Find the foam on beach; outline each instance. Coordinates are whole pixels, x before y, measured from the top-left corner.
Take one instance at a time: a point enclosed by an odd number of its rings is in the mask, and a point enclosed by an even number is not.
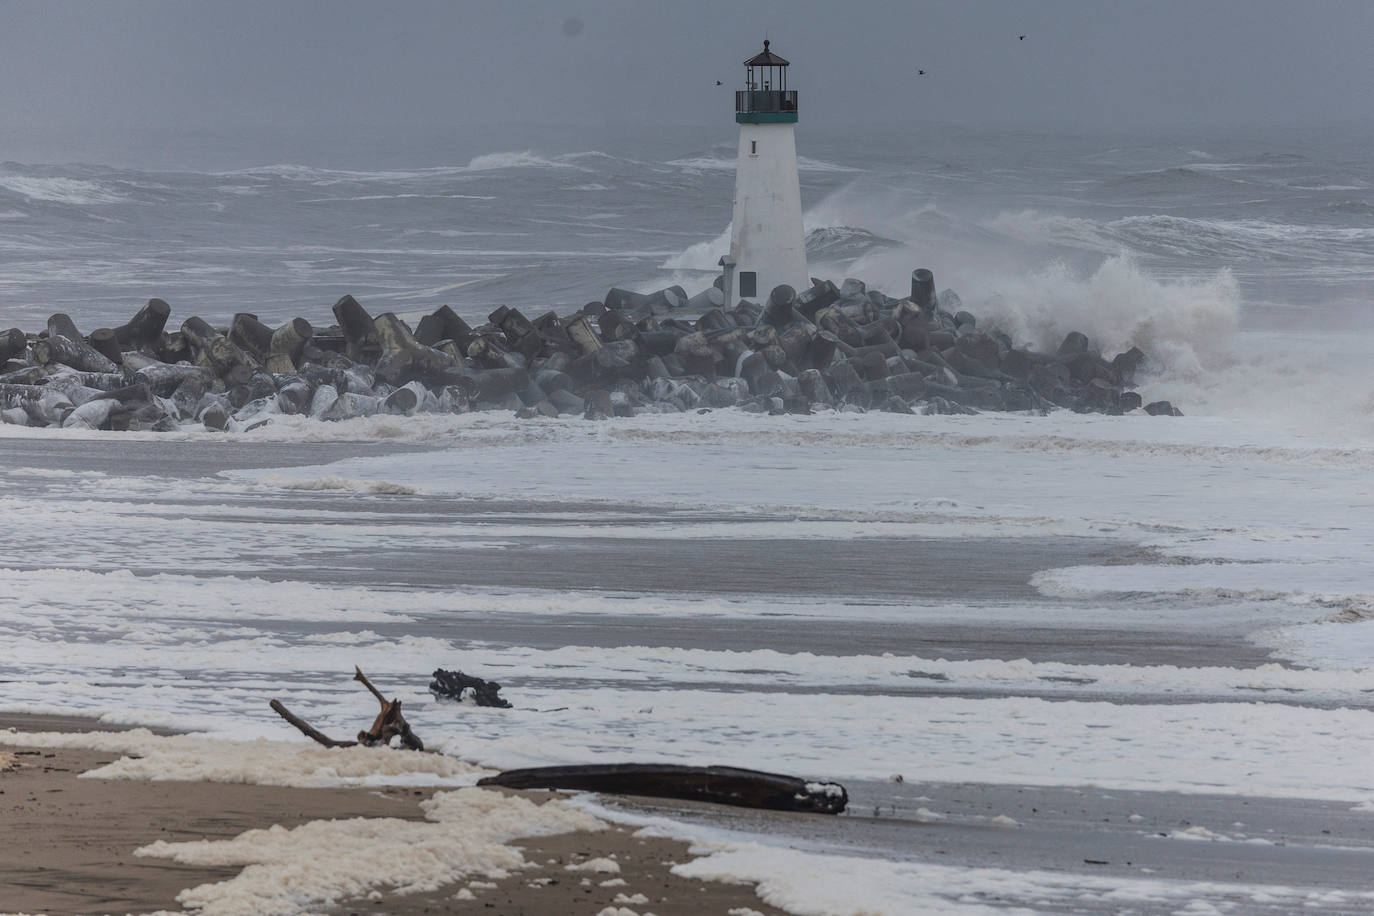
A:
[[[475,788],[437,794],[422,803],[424,822],[379,817],[313,821],[290,830],[278,826],[246,832],[232,839],[170,843],[161,841],[136,849],[135,856],[163,858],[185,865],[204,867],[243,867],[238,875],[226,881],[199,885],[179,893],[177,902],[205,916],[285,916],[386,890],[402,895],[437,890],[467,877],[505,878],[526,864],[519,850],[507,844],[514,839],[605,830],[604,822],[557,799],[539,805],[527,799]]]
[[[159,736],[145,729],[113,732],[24,732],[11,729],[0,732],[0,745],[52,748],[82,748],[128,755],[82,775],[89,778],[161,781],[198,781],[312,788],[369,785],[433,785],[468,786],[492,772],[443,754],[403,753],[368,747],[327,748],[296,742],[266,740],[238,741],[190,735]]]

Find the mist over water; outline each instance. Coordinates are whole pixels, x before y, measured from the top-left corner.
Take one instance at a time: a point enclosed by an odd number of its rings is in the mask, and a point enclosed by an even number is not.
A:
[[[430,134],[354,130],[295,136],[16,137],[0,149],[0,323],[35,329],[54,311],[67,311],[86,329],[118,323],[150,296],[166,297],[179,317],[198,313],[218,322],[246,310],[274,323],[296,315],[326,322],[332,301],[350,292],[374,312],[420,313],[446,303],[470,318],[507,303],[532,313],[580,306],[616,284],[649,290],[673,282],[694,291],[710,284],[727,244],[736,147],[733,124],[707,129],[671,128],[633,134],[624,129],[497,128]],[[870,135],[801,125],[797,135],[812,272],[828,278],[854,276],[901,296],[916,265],[933,268],[939,288],[955,288],[968,308],[1024,343],[1051,348],[1068,329],[1084,330],[1106,351],[1137,345],[1148,351],[1160,381],[1199,384],[1205,398],[1218,389],[1202,377],[1224,362],[1235,328],[1366,328],[1374,275],[1374,156],[1358,131],[1112,136],[927,126]]]

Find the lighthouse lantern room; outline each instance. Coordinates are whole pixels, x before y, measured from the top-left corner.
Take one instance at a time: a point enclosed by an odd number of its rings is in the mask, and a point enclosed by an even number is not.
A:
[[[770,42],[765,39],[763,51],[743,63],[746,68],[746,88],[736,92],[736,120],[739,126],[739,144],[729,257],[723,259],[726,302],[743,299],[765,300],[775,286],[786,284],[799,292],[809,287],[794,134],[798,116],[797,90],[787,89],[788,61],[770,50]]]

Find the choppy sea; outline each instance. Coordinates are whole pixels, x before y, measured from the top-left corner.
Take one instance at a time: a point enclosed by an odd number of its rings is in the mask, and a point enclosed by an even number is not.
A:
[[[816,913],[945,911],[986,905],[1115,911],[1105,879],[1043,857],[1006,870],[974,857],[932,859],[928,832],[877,838],[878,808],[904,824],[1032,831],[1027,812],[961,814],[954,798],[982,787],[1318,801],[1364,817],[1374,806],[1374,383],[1367,304],[1374,289],[1374,157],[1355,131],[1102,136],[946,128],[834,132],[801,124],[798,141],[812,274],[856,278],[898,295],[922,266],[983,320],[1042,346],[1077,328],[1108,350],[1138,344],[1152,359],[1141,393],[1181,405],[1185,417],[819,415],[774,418],[724,411],[618,419],[518,421],[505,415],[374,417],[334,425],[288,416],[231,440],[201,431],[120,437],[0,427],[0,508],[22,524],[1,526],[0,709],[67,711],[242,737],[286,737],[265,701],[280,695],[329,731],[355,728],[361,702],[348,677],[355,662],[399,695],[432,744],[490,767],[615,760],[730,763],[848,781],[874,812],[837,844],[776,835],[715,838],[722,877],[775,878],[774,903]],[[533,312],[579,306],[612,286],[705,288],[726,245],[733,174],[733,127],[710,130],[487,129],[444,136],[136,137],[109,144],[28,140],[0,150],[0,322],[33,330],[61,310],[87,329],[119,322],[151,296],[220,322],[238,311],[324,323],[336,298],[350,292],[374,312],[420,313],[446,303],[474,318],[503,303]],[[1282,851],[1266,867],[1190,885],[1185,865],[1119,868],[1142,911],[1310,907],[1355,912],[1374,898],[1368,880],[1280,867]],[[1255,832],[1240,815],[1205,823],[1207,835],[1125,810],[1110,829],[1146,851],[1192,841],[1189,855],[1299,845],[1307,856],[1367,856],[1374,840]],[[434,704],[423,687],[438,665],[500,679],[517,705],[509,712]],[[839,853],[862,856],[865,896],[806,883]]]
[[[84,323],[109,320],[154,294],[169,300],[178,313],[220,317],[248,309],[267,319],[322,313],[343,292],[381,309],[421,309],[444,303],[474,315],[501,303],[531,308],[579,305],[613,283],[647,287],[671,278],[708,283],[729,221],[735,150],[733,124],[710,129],[485,129],[448,136],[354,134],[315,137],[141,136],[98,142],[18,137],[0,145],[0,312],[20,324],[59,306]],[[1105,259],[1126,255],[1154,279],[1200,281],[1224,269],[1233,274],[1248,317],[1290,311],[1363,315],[1374,271],[1374,162],[1366,135],[1353,130],[1121,136],[931,127],[876,131],[828,129],[801,124],[797,133],[813,271],[829,276],[851,273],[899,289],[913,266],[930,266],[943,284],[975,298],[1005,295],[1008,308],[1027,308],[1024,282],[1061,265],[1079,279],[1090,279]]]

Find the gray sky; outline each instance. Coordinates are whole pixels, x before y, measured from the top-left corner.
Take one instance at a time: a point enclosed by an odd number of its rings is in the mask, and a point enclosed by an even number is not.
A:
[[[708,124],[732,121],[730,91],[743,81],[742,60],[756,51],[766,31],[791,67],[807,123],[870,126],[936,121],[971,125],[1048,123],[1094,129],[1224,122],[1276,124],[1374,120],[1374,0],[1007,0],[846,0],[639,2],[628,0],[521,2],[410,0],[104,0],[0,0],[0,125],[71,128],[165,126],[524,123]]]

